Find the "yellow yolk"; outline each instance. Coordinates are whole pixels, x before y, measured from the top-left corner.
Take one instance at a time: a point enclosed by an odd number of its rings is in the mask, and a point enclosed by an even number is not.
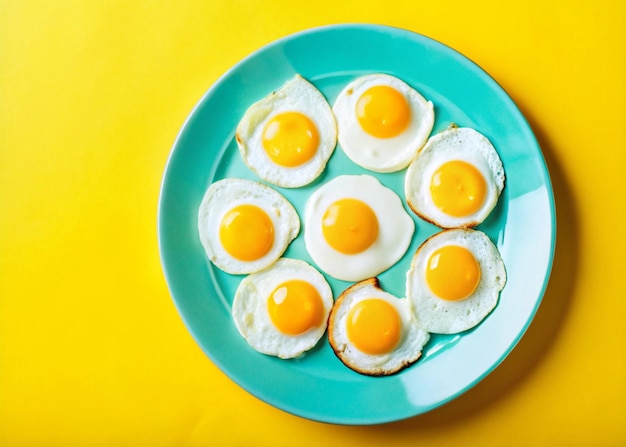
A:
[[[481,274],[480,266],[471,252],[462,246],[450,245],[439,248],[433,252],[428,262],[426,270],[426,280],[433,293],[440,298],[453,301],[467,298],[474,292],[480,282]]]
[[[384,85],[379,85],[370,88],[363,93],[357,101],[356,108],[357,119],[364,131],[372,136],[380,138],[391,138],[400,134],[407,126],[411,118],[411,111],[408,103],[404,96],[394,88]]]
[[[478,211],[481,207],[485,199],[487,190],[486,182],[480,171],[476,167],[469,163],[462,161],[451,161],[442,165],[432,176],[430,189],[434,204],[442,211],[449,215],[456,217],[461,217],[468,216]]]
[[[259,207],[247,204],[237,206],[228,211],[222,219],[220,224],[219,233],[219,237],[223,247],[230,255],[237,259],[244,261],[253,261],[262,258],[269,251],[273,244],[274,238],[274,229],[272,221],[268,215]]]
[[[300,280],[290,280],[278,286],[272,293],[268,300],[268,311],[271,319],[276,328],[281,332],[288,335],[298,335],[312,328],[317,327],[322,323],[323,317],[323,307],[322,300],[316,288],[306,281]]]
[[[301,165],[311,159],[316,153],[319,143],[319,133],[314,123],[306,116],[298,112],[285,112],[275,116],[268,121],[263,130],[262,137],[262,143],[265,150],[272,161],[279,165],[286,167],[293,167]]]
[[[354,254],[362,252],[372,245],[377,238],[379,229],[378,224],[378,220],[373,210],[366,204],[358,199],[346,198],[337,201],[330,205],[324,214],[322,220],[322,231],[325,239],[331,247],[340,252],[346,254]]]
[[[364,353],[374,355],[387,353],[394,349],[400,339],[401,329],[401,321],[397,311],[394,306],[384,300],[375,298],[370,298],[359,302],[352,307],[348,314],[346,322],[346,328],[348,337],[355,347]]]

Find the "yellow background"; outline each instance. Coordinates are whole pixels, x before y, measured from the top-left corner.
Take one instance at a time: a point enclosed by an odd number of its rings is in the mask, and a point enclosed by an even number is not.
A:
[[[626,445],[626,298],[623,224],[626,157],[626,2],[620,1],[364,1],[317,0],[313,2],[275,1],[1,1],[0,11],[0,446],[372,446],[385,445],[474,446],[611,446]],[[557,206],[558,240],[552,279],[537,317],[516,349],[493,374],[460,398],[426,415],[372,428],[336,426],[303,420],[265,404],[238,387],[209,361],[189,335],[170,298],[160,267],[156,229],[157,204],[162,172],[175,137],[189,112],[207,89],[237,61],[275,39],[314,26],[347,22],[381,23],[410,29],[450,45],[482,66],[508,91],[530,122],[542,146],[552,177]]]

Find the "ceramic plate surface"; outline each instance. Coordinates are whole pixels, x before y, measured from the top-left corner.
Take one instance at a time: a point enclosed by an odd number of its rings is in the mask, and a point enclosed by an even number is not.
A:
[[[295,34],[269,44],[234,66],[203,96],[186,121],[171,152],[163,178],[159,206],[158,231],[161,260],[170,292],[190,332],[209,358],[236,383],[267,403],[301,417],[338,424],[375,424],[403,419],[432,410],[467,391],[492,371],[516,345],[536,313],[548,281],[555,247],[555,211],[550,179],[541,150],[527,122],[505,91],[482,69],[454,50],[419,34],[400,29],[373,25],[341,25],[313,29]],[[490,139],[501,156],[507,176],[506,186],[496,208],[480,227],[500,249],[509,277],[496,309],[475,329],[456,335],[433,335],[418,363],[394,376],[376,378],[360,375],[345,367],[332,352],[326,337],[305,357],[285,361],[254,352],[237,332],[230,313],[233,295],[242,277],[225,274],[208,262],[197,233],[197,211],[208,185],[226,176],[260,180],[241,161],[234,136],[236,126],[248,107],[299,73],[319,88],[331,105],[342,88],[357,76],[379,72],[391,74],[403,79],[434,103],[436,116],[433,134],[453,123],[477,129]],[[374,174],[352,163],[338,146],[321,178],[305,188],[278,190],[291,201],[302,218],[307,198],[317,187],[340,174],[372,174],[403,198],[404,171],[388,174]],[[384,289],[397,296],[405,295],[405,275],[416,248],[428,237],[440,230],[412,215],[417,226],[411,247],[396,265],[378,277]],[[302,231],[284,255],[312,262],[305,249]],[[336,297],[350,284],[330,279]]]

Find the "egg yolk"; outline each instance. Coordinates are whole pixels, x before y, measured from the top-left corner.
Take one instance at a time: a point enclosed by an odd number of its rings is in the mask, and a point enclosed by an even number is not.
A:
[[[370,88],[363,93],[356,102],[356,114],[358,122],[365,132],[377,138],[391,138],[400,134],[407,126],[411,117],[411,111],[405,96],[395,89],[385,85],[378,85]]]
[[[310,118],[299,112],[285,112],[276,115],[267,122],[262,133],[262,143],[265,150],[272,161],[281,166],[288,167],[293,167],[301,165],[311,159],[316,153],[319,143],[319,134],[317,128]]]
[[[443,164],[434,174],[431,180],[430,190],[434,204],[442,211],[447,214],[456,217],[461,217],[468,216],[478,211],[481,207],[485,199],[487,191],[486,181],[481,173],[476,167],[469,163],[462,161],[455,160]]]
[[[347,334],[349,339],[356,348],[364,353],[374,355],[387,353],[394,349],[400,339],[401,327],[401,320],[395,307],[391,304],[384,300],[376,298],[370,298],[359,302],[352,307],[347,315],[346,326]]]
[[[272,293],[267,301],[268,309],[271,320],[277,329],[281,332],[288,335],[298,335],[312,328],[317,327],[322,323],[323,317],[323,307],[322,300],[316,288],[308,282],[303,280],[290,280],[279,285]]]
[[[253,261],[261,258],[268,253],[273,244],[274,238],[274,227],[271,219],[261,208],[248,204],[233,207],[225,214],[221,221],[219,231],[219,237],[223,247],[230,255],[239,260],[244,261]]]
[[[378,236],[379,227],[376,215],[372,209],[365,203],[359,200],[350,198],[338,200],[329,206],[322,218],[322,232],[325,239],[331,247],[340,252],[346,254],[356,254],[364,251],[374,243]]]
[[[467,249],[463,247],[455,245],[450,245],[439,248],[433,252],[428,261],[426,269],[426,280],[432,292],[440,298],[452,301],[461,300],[470,296],[476,289],[480,281],[481,275],[480,267],[477,261],[471,252]]]

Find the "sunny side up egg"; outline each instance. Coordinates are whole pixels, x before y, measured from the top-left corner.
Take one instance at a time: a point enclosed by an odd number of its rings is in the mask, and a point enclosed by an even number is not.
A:
[[[346,366],[362,374],[376,376],[388,375],[396,373],[417,361],[421,355],[422,349],[429,339],[431,335],[417,325],[407,299],[394,296],[381,289],[377,278],[371,278],[352,285],[342,293],[331,310],[328,326],[328,336],[330,345],[337,356]]]
[[[405,196],[410,207],[421,218],[443,228],[473,227],[481,223],[493,210],[504,187],[505,175],[502,163],[494,147],[486,137],[474,129],[453,126],[431,137],[407,170],[405,178]]]
[[[376,178],[368,175],[341,175],[326,183],[313,192],[306,203],[304,223],[304,237],[306,249],[317,266],[333,278],[353,282],[376,276],[394,265],[404,254],[410,245],[415,228],[415,223],[405,209],[399,197],[391,190],[382,185]]]
[[[201,242],[209,259],[220,269],[230,274],[246,274],[256,272],[269,266],[277,260],[300,231],[300,221],[296,210],[286,198],[269,186],[249,180],[234,178],[226,178],[211,184],[205,194],[198,211],[198,229]]]
[[[434,124],[434,110],[432,102],[425,99],[420,93],[403,81],[393,76],[385,74],[373,74],[360,77],[351,82],[340,92],[333,105],[333,111],[337,119],[339,144],[347,156],[355,163],[369,170],[382,173],[398,171],[406,167],[416,156],[419,149],[426,143]]]
[[[500,292],[506,284],[506,273],[503,261],[496,247],[485,233],[477,230],[465,229],[448,229],[438,233],[428,239],[419,247],[414,256],[409,270],[406,275],[406,292],[419,325],[430,333],[450,334],[462,332],[474,327],[484,319],[495,307],[498,301]]]
[[[242,159],[246,165],[262,179],[277,186],[288,188],[300,187],[309,184],[322,173],[336,146],[337,138],[337,126],[332,110],[322,93],[312,84],[298,74],[277,90],[249,107],[240,121],[236,131],[236,139]]]
[[[242,280],[236,292],[232,306],[232,315],[237,329],[252,348],[262,353],[285,359],[297,357],[315,346],[326,331],[328,317],[333,304],[333,298],[331,288],[321,273],[304,261],[295,259],[282,258],[265,270],[249,275]]]

